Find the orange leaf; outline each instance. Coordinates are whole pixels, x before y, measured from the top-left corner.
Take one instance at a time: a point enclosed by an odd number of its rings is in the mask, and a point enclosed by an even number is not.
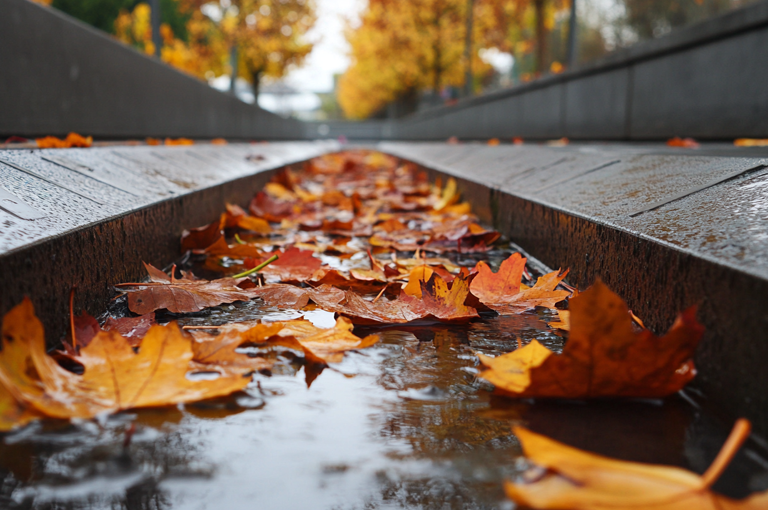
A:
[[[42,417],[40,413],[19,401],[0,382],[0,432],[6,432],[23,425],[35,419]]]
[[[176,325],[152,327],[144,338],[137,354],[126,339],[115,332],[100,332],[88,346],[82,348],[77,359],[85,368],[83,376],[64,370],[46,351],[42,323],[35,317],[32,302],[26,299],[4,316],[2,327],[3,348],[0,352],[0,381],[18,401],[27,403],[48,416],[62,418],[90,418],[105,412],[114,412],[135,407],[159,406],[192,401],[229,394],[245,387],[249,381],[240,374],[217,370],[220,376],[216,380],[192,381],[187,378],[193,353],[190,339],[184,336]]]
[[[768,505],[768,492],[756,494],[742,501],[736,501],[711,492],[710,488],[725,468],[749,434],[750,426],[748,420],[738,420],[731,434],[713,463],[704,475],[700,476],[681,468],[622,461],[593,454],[570,447],[520,427],[514,427],[513,431],[520,441],[527,459],[547,471],[530,482],[505,483],[505,492],[516,504],[529,508],[575,510],[645,509],[662,510],[706,509],[713,510],[740,509],[744,510],[764,508]]]
[[[667,145],[671,147],[690,148],[699,148],[699,144],[694,139],[690,138],[685,138],[675,137],[667,140]]]
[[[480,375],[495,384],[499,393],[513,397],[589,398],[612,397],[660,398],[678,392],[696,375],[692,357],[703,332],[703,327],[695,321],[695,308],[683,312],[667,334],[660,339],[647,330],[635,333],[626,304],[598,280],[592,287],[570,301],[571,332],[561,355],[541,354],[543,347],[535,340],[523,348],[495,358],[481,357],[481,361],[488,369]],[[521,359],[537,359],[527,367]],[[532,350],[540,353],[532,357]]]
[[[527,289],[522,289],[522,275],[525,267],[526,259],[518,253],[514,253],[509,258],[502,262],[498,273],[493,273],[489,266],[483,261],[478,262],[475,268],[477,274],[471,283],[470,290],[483,304],[503,315],[518,313],[537,306],[543,306],[553,308],[555,304],[569,296],[571,292],[554,290],[565,277],[567,273],[553,272],[540,277],[534,287]]]

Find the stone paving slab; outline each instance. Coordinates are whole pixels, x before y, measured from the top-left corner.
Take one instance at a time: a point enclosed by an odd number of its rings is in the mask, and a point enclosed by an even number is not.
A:
[[[179,197],[262,171],[305,160],[338,148],[336,142],[283,142],[285,143],[175,146],[105,147],[81,149],[15,150],[0,151],[0,256],[89,225],[132,212],[159,202]]]
[[[717,146],[712,156],[705,150],[670,149],[664,146],[572,144],[564,147],[501,145],[503,146],[400,143],[380,143],[380,149],[431,168],[551,207],[644,236],[768,279],[768,200],[768,187],[762,184],[768,162],[766,151],[752,151],[751,155],[764,157],[742,157],[742,149]]]

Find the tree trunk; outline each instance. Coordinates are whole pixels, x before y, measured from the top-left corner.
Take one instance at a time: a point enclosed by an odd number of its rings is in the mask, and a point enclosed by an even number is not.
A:
[[[535,13],[536,17],[536,72],[539,74],[543,74],[546,70],[547,42],[547,37],[544,18],[545,16],[545,0],[534,0]]]
[[[252,81],[252,90],[254,97],[254,103],[257,104],[258,102],[259,91],[261,75],[262,75],[262,70],[256,70],[251,73]]]

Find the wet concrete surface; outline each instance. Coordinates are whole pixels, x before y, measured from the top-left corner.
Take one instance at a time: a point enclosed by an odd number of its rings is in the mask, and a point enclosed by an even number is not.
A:
[[[177,146],[107,147],[80,149],[16,150],[0,151],[0,181],[4,190],[43,214],[42,218],[32,221],[18,217],[8,202],[0,202],[0,256],[33,243],[37,243],[88,225],[131,212],[166,199],[179,197],[262,171],[305,160],[335,148],[335,143],[296,142],[290,143]]]
[[[468,324],[355,328],[356,335],[381,334],[381,342],[365,350],[347,353],[342,362],[314,371],[289,350],[277,352],[261,347],[259,355],[278,355],[270,376],[259,372],[243,393],[184,406],[133,410],[94,421],[43,421],[0,437],[0,509],[77,509],[124,508],[129,510],[278,508],[283,509],[512,509],[502,490],[502,481],[519,477],[528,466],[510,426],[519,424],[573,446],[619,459],[678,466],[703,474],[725,439],[731,424],[720,420],[695,393],[683,393],[666,399],[609,401],[515,401],[492,395],[490,386],[477,377],[477,351],[495,357],[535,338],[557,353],[564,347],[564,333],[546,327],[557,315],[551,310],[541,309],[514,316],[485,316]],[[737,499],[768,488],[768,450],[754,438],[747,441],[714,489]],[[227,323],[253,319],[290,320],[307,312],[275,309],[255,300],[216,307],[192,315],[159,314],[158,321],[176,320],[182,325]],[[498,249],[486,254],[494,271],[510,251]],[[312,320],[333,322],[333,314],[314,310]],[[109,307],[115,315],[126,305],[119,300]],[[132,423],[135,431],[127,447],[123,441]]]
[[[334,142],[174,146],[110,147],[79,149],[0,151],[0,182],[5,193],[0,198],[0,313],[5,313],[27,296],[31,297],[46,328],[48,344],[55,345],[68,317],[68,293],[76,285],[75,309],[98,315],[112,295],[112,284],[144,277],[142,262],[163,266],[178,257],[180,235],[184,229],[209,223],[218,218],[226,202],[245,206],[277,169],[300,162],[338,147]],[[24,219],[31,215],[17,209],[19,202],[36,213],[33,219]]]
[[[561,148],[535,145],[509,146],[381,143],[381,149],[444,175],[458,177],[461,191],[481,217],[546,264],[570,269],[569,279],[583,290],[599,277],[629,302],[629,306],[657,333],[668,330],[680,310],[695,305],[706,332],[695,357],[699,374],[693,384],[729,421],[743,415],[751,419],[762,436],[768,435],[768,373],[763,369],[768,361],[768,310],[765,305],[768,294],[768,184],[768,149],[743,150],[722,144],[691,150],[648,144],[572,144]],[[498,162],[508,160],[506,168]]]

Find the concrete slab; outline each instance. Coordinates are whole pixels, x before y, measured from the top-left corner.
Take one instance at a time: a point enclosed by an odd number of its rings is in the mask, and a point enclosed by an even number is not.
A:
[[[548,266],[570,268],[569,281],[584,289],[599,277],[621,295],[652,330],[666,332],[680,310],[696,304],[699,308],[698,318],[707,328],[696,358],[699,375],[689,391],[716,406],[728,421],[742,415],[751,419],[760,433],[768,436],[768,373],[764,368],[768,360],[768,316],[763,298],[768,292],[768,154],[721,145],[696,151],[674,149],[662,145],[574,144],[565,147],[444,145],[442,151],[436,144],[382,143],[379,148],[432,170],[457,177],[464,198],[473,203],[476,213]]]
[[[334,142],[252,144],[138,147],[108,147],[84,149],[16,150],[0,151],[0,181],[5,192],[16,197],[25,204],[41,213],[39,218],[27,219],[0,204],[0,256],[88,225],[132,212],[160,201],[182,196],[269,169],[305,160],[339,146]]]

